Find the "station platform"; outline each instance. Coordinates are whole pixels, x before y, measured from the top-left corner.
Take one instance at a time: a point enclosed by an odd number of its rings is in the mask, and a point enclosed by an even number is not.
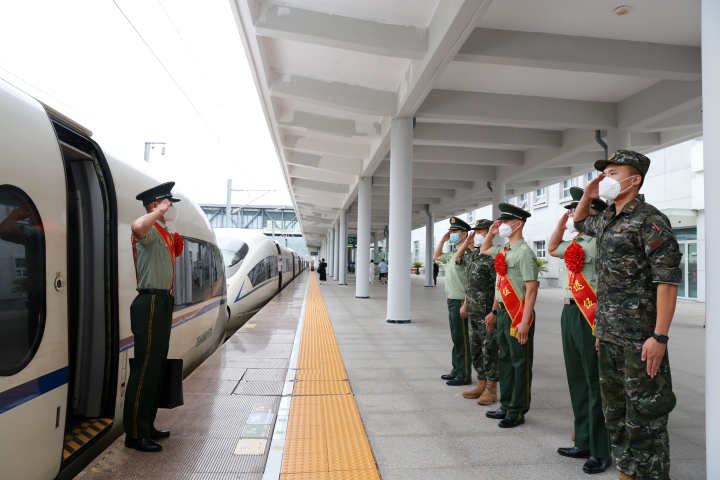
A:
[[[283,290],[184,382],[185,406],[159,412],[157,426],[173,431],[160,454],[141,453],[125,448],[122,436],[77,477],[89,480],[116,479],[250,479],[254,480],[469,479],[583,479],[582,461],[557,456],[556,447],[571,445],[572,415],[563,362],[560,334],[561,290],[541,289],[538,297],[532,401],[525,425],[505,431],[484,416],[488,409],[460,396],[465,387],[449,387],[438,377],[450,369],[450,341],[442,278],[436,288],[424,288],[422,277],[412,276],[413,319],[411,324],[396,325],[385,323],[386,285],[372,285],[369,299],[355,299],[354,285],[338,286],[334,281],[318,282],[314,273],[304,274]],[[698,306],[680,303],[671,332],[671,364],[678,405],[669,417],[673,480],[705,479],[704,332]],[[606,473],[592,476],[601,479],[618,478],[614,465]]]

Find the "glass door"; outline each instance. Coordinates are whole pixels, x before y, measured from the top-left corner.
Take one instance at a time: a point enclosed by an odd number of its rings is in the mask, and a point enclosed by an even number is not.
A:
[[[678,289],[678,297],[693,299],[697,299],[697,242],[693,241],[680,241],[679,246],[682,257],[680,264],[682,275],[682,283]]]

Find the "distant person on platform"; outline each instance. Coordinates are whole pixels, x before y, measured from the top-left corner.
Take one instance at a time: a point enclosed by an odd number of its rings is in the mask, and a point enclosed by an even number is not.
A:
[[[183,252],[183,241],[181,236],[168,230],[166,223],[177,219],[177,209],[172,205],[180,200],[173,197],[171,191],[175,182],[167,182],[138,194],[136,198],[144,204],[146,214],[136,219],[131,226],[131,241],[136,272],[138,293],[130,307],[131,327],[134,337],[134,357],[125,397],[123,419],[126,436],[125,446],[144,452],[158,452],[163,448],[153,440],[169,437],[170,431],[156,430],[154,423],[157,412],[161,382],[164,374],[164,367],[168,352],[173,309],[174,277],[175,258]]]
[[[369,263],[369,271],[368,269],[369,275],[369,284],[373,286],[375,274],[375,265],[374,260],[371,259]]]
[[[437,261],[433,261],[433,283],[435,287],[437,284],[437,278],[439,274],[439,264]]]
[[[318,266],[317,271],[319,278],[320,281],[326,281],[327,279],[326,275],[327,273],[327,264],[324,258],[322,258]]]
[[[453,343],[451,357],[452,369],[450,373],[441,375],[441,379],[446,380],[446,384],[452,386],[468,385],[471,381],[471,361],[467,317],[462,318],[460,310],[466,296],[466,260],[469,255],[468,251],[459,259],[454,258],[457,246],[466,240],[470,226],[459,217],[451,217],[449,230],[443,235],[434,252],[434,260],[443,262],[445,270],[445,290],[447,301],[451,339]],[[446,242],[450,243],[448,252],[443,253],[443,248]]]
[[[381,284],[387,284],[388,270],[388,263],[384,260],[386,259],[381,259],[381,261],[379,264],[379,280]]]

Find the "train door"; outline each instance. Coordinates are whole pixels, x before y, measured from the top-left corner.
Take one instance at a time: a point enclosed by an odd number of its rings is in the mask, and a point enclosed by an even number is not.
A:
[[[68,400],[63,458],[68,463],[79,457],[84,448],[98,440],[105,432],[109,431],[115,416],[118,356],[117,299],[117,257],[115,253],[117,242],[117,225],[114,189],[111,176],[102,152],[86,133],[61,118],[53,117],[53,124],[62,153],[66,173],[68,233],[68,272],[67,276],[68,314],[67,330],[69,379]]]
[[[296,258],[294,253],[291,253],[292,259],[292,265],[293,271],[292,278],[295,278],[296,274],[297,274],[296,269]]]
[[[283,274],[283,258],[280,247],[276,242],[275,245],[277,251],[278,257],[277,255],[278,263],[278,290],[279,292],[282,288],[283,284],[282,280]]]
[[[55,477],[61,465],[69,372],[67,358],[67,275],[66,244],[67,240],[65,176],[61,155],[51,125],[45,112],[36,101],[0,81],[0,272],[0,413],[0,469],[2,478],[45,479]]]

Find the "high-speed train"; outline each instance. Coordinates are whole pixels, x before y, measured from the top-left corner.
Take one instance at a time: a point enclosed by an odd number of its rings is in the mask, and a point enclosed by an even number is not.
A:
[[[122,432],[122,410],[134,343],[129,317],[130,305],[137,292],[130,238],[132,220],[146,213],[136,194],[161,182],[104,153],[88,130],[0,80],[0,433],[0,479],[70,478]],[[210,225],[200,208],[181,193],[177,220],[167,226],[183,236],[185,249],[176,262],[176,293],[168,358],[183,358],[186,376],[221,344],[229,327],[223,256]]]
[[[227,307],[229,318],[229,333],[241,326],[281,289],[307,268],[308,262],[292,250],[284,247],[271,239],[252,230],[230,229],[215,229],[217,240],[224,258],[227,281]]]

